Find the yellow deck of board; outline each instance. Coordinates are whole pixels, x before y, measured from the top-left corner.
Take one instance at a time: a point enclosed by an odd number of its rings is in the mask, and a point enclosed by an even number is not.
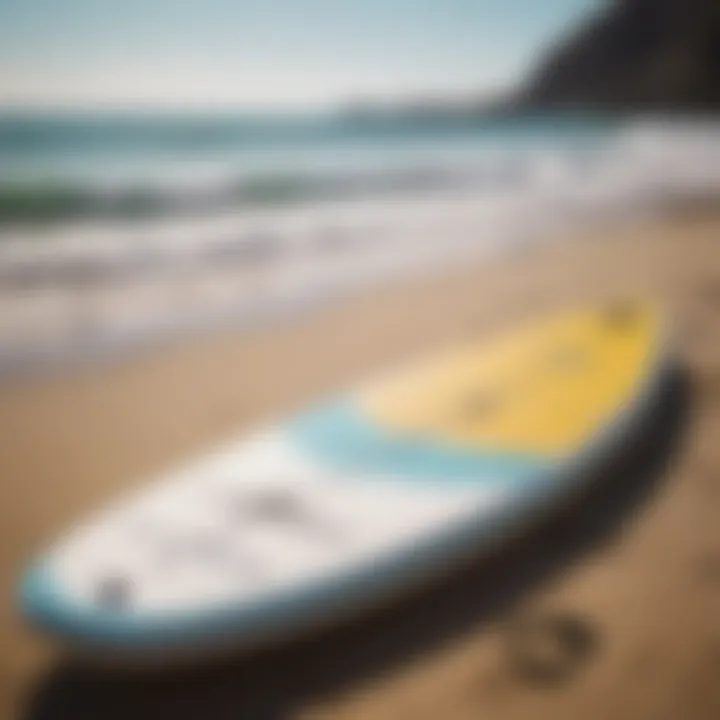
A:
[[[428,434],[456,445],[477,446],[505,451],[531,452],[554,456],[572,453],[601,426],[611,420],[638,391],[660,352],[661,334],[659,315],[651,308],[638,303],[575,313],[532,325],[488,343],[470,344],[379,381],[360,393],[359,402],[366,413],[381,426],[403,432]]]

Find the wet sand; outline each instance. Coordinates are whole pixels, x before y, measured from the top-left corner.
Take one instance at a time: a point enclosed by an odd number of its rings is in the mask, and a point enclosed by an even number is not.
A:
[[[347,299],[275,328],[217,335],[147,352],[133,358],[0,387],[0,588],[0,698],[5,717],[48,718],[314,718],[504,718],[701,720],[720,717],[720,257],[720,212],[713,203],[587,235],[563,239],[490,264],[378,289],[362,298]],[[619,296],[646,295],[660,302],[674,318],[680,369],[647,437],[635,439],[623,457],[600,473],[595,493],[500,556],[467,567],[387,609],[307,639],[211,667],[146,678],[117,677],[70,665],[15,617],[11,595],[18,570],[33,552],[91,509],[141,482],[146,477],[251,425],[283,415],[396,361],[456,339],[481,336],[542,312]],[[518,617],[540,628],[545,617],[571,619],[584,639],[557,678],[526,670],[528,635]],[[549,653],[570,652],[552,630]]]

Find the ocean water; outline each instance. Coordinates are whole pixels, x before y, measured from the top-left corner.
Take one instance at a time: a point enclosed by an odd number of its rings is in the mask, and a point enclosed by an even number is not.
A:
[[[476,261],[568,229],[653,210],[676,198],[720,191],[720,126],[711,122],[538,115],[503,120],[438,118],[121,116],[99,115],[0,116],[0,367],[28,367],[67,358],[91,357],[220,324],[266,321],[409,273],[436,272],[455,263]]]
[[[245,207],[440,189],[458,185],[498,183],[525,171],[528,156],[561,148],[563,152],[586,155],[617,130],[617,123],[602,119],[535,117],[508,121],[326,117],[285,117],[97,116],[6,116],[0,116],[0,222],[72,219],[85,216],[114,218],[158,216],[181,212],[206,212]]]

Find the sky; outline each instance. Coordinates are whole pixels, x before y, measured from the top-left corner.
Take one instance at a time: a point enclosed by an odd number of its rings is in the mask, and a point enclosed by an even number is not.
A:
[[[602,3],[598,0],[0,0],[0,104],[6,106],[264,108],[289,107],[315,108],[359,98],[388,99],[432,93],[495,93],[517,82],[537,58],[538,53]]]

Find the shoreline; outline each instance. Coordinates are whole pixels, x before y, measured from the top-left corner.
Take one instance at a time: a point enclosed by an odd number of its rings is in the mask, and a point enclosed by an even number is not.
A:
[[[137,256],[137,267],[111,269],[116,259],[110,246],[95,260],[80,254],[67,260],[79,263],[76,280],[42,281],[23,290],[22,274],[16,289],[11,278],[5,287],[0,283],[0,383],[117,362],[148,351],[203,339],[218,333],[252,331],[257,327],[287,324],[303,314],[397,284],[419,281],[428,276],[451,275],[463,266],[502,265],[518,254],[532,253],[535,248],[571,234],[582,236],[580,229],[589,222],[610,232],[629,223],[663,218],[657,200],[603,213],[585,207],[577,214],[559,210],[557,216],[546,210],[542,217],[518,222],[508,210],[517,205],[514,215],[522,215],[523,203],[504,199],[511,204],[498,217],[498,207],[479,204],[474,193],[453,198],[435,198],[431,204],[391,201],[325,209],[318,207],[307,215],[269,216],[262,222],[280,222],[277,239],[285,228],[285,252],[276,257],[275,249],[243,251],[242,231],[252,240],[254,219],[246,218],[232,231],[238,235],[230,255],[202,260],[189,248],[166,249],[168,266],[152,266],[153,248],[140,248],[136,240],[123,251]],[[713,206],[716,196],[669,199],[667,204],[693,212],[704,203]],[[430,239],[444,238],[438,249]],[[261,252],[259,264],[253,260],[253,252]],[[143,269],[142,254],[152,265]],[[540,197],[529,204],[536,208]]]
[[[370,292],[385,284],[406,282],[409,276],[448,270],[498,255],[532,251],[527,248],[561,235],[584,235],[586,227],[602,224],[608,232],[635,217],[650,216],[667,204],[691,204],[704,195],[717,195],[720,186],[718,126],[678,122],[628,123],[599,133],[588,128],[556,136],[548,126],[538,138],[528,128],[526,137],[476,136],[477,146],[471,154],[451,142],[453,135],[438,139],[434,164],[405,150],[400,154],[406,172],[432,175],[437,182],[410,190],[394,184],[385,164],[375,196],[361,193],[353,166],[343,166],[341,151],[327,168],[348,178],[329,185],[333,191],[354,186],[357,196],[329,196],[306,205],[223,209],[196,214],[179,202],[176,216],[128,222],[89,219],[60,222],[43,228],[0,228],[0,373],[38,372],[94,359],[131,354],[134,350],[244,325],[253,325],[310,306],[314,308],[342,296]],[[450,167],[460,174],[455,181],[440,182]]]

